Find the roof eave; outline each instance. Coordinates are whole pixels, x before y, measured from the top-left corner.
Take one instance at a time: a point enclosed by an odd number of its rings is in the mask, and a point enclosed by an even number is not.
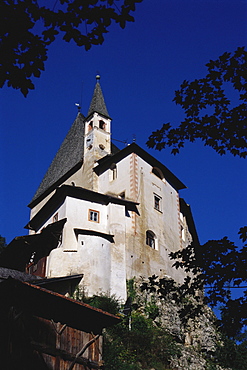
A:
[[[101,310],[90,306],[84,303],[76,301],[60,294],[26,282],[22,282],[10,278],[0,284],[0,291],[5,297],[5,302],[21,309],[33,315],[47,319],[53,319],[56,323],[58,321],[71,327],[86,332],[93,332],[96,334],[100,334],[103,328],[114,325],[122,320],[120,318],[107,312]]]
[[[164,173],[166,180],[177,190],[181,190],[187,188],[185,184],[181,181],[163,164],[135,143],[131,143],[119,152],[115,154],[110,156],[104,157],[98,160],[98,166],[95,167],[94,170],[98,175],[105,171],[109,168],[110,163],[117,162],[131,153],[136,153],[154,167],[158,167],[162,169]]]
[[[107,119],[113,120],[112,119],[109,115],[104,114],[101,112],[97,110],[96,110],[92,112],[85,118],[85,121],[89,120],[93,115],[95,113],[96,113]]]
[[[125,206],[128,210],[136,212],[138,214],[137,206],[139,203],[134,202],[104,194],[95,192],[84,188],[73,186],[67,185],[63,185],[57,189],[53,195],[39,211],[29,222],[24,228],[31,229],[37,231],[52,214],[64,201],[67,196],[79,199],[87,200],[92,201],[97,203],[106,204],[113,203]]]

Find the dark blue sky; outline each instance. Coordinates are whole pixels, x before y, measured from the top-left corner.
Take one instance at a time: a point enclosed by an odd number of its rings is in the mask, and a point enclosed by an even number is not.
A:
[[[209,239],[216,239],[228,235],[232,240],[236,240],[239,227],[246,224],[246,194],[247,174],[245,161],[228,155],[221,157],[210,148],[206,148],[199,142],[195,144],[187,144],[180,154],[174,157],[168,150],[160,152],[147,149],[145,143],[150,133],[166,122],[176,125],[183,119],[183,111],[172,102],[175,91],[185,79],[190,80],[204,76],[206,72],[205,64],[211,59],[215,59],[226,51],[234,51],[239,46],[245,46],[247,37],[247,2],[243,0],[146,0],[138,6],[134,15],[136,20],[134,24],[128,24],[124,31],[113,25],[102,46],[97,46],[87,52],[82,48],[57,40],[50,48],[45,72],[35,82],[36,87],[25,99],[20,92],[6,87],[0,90],[1,106],[0,118],[1,122],[0,144],[1,166],[0,202],[1,212],[0,234],[9,242],[16,236],[27,234],[23,228],[29,218],[29,210],[27,206],[77,114],[76,102],[82,100],[82,112],[86,115],[95,85],[95,75],[99,72],[101,76],[101,85],[109,113],[112,118],[112,139],[132,141],[134,135],[137,143],[161,161],[187,185],[188,189],[181,191],[181,195],[191,205],[200,240],[203,244]]]

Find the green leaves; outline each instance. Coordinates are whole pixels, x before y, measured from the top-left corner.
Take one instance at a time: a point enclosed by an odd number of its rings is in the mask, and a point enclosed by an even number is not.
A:
[[[134,18],[130,13],[135,10],[135,4],[143,1],[141,0],[119,0],[120,7],[116,7],[113,0],[58,0],[52,8],[40,6],[36,0],[3,0],[0,4],[0,85],[1,88],[6,82],[8,86],[16,89],[20,89],[24,96],[27,96],[29,90],[34,89],[33,77],[39,77],[44,68],[44,63],[47,59],[47,46],[54,42],[58,34],[62,34],[65,41],[69,42],[74,41],[77,46],[84,46],[85,50],[89,50],[93,45],[98,45],[104,43],[104,34],[108,33],[108,29],[114,20],[121,28],[125,28],[127,22],[133,22]]]
[[[156,368],[159,369],[164,369],[169,367],[169,363],[172,357],[181,355],[179,347],[174,339],[165,329],[154,324],[153,317],[157,317],[157,306],[155,309],[154,305],[147,305],[145,308],[148,314],[149,318],[139,311],[133,311],[131,317],[131,330],[129,326],[129,319],[125,318],[121,323],[106,330],[104,353],[105,367],[110,370],[136,370]]]
[[[192,272],[194,275],[193,279],[187,281],[182,286],[185,291],[195,295],[196,291],[206,289],[205,302],[213,307],[222,304],[221,309],[222,317],[220,323],[224,332],[230,337],[235,337],[239,332],[247,323],[247,289],[246,291],[247,275],[246,269],[247,263],[247,227],[242,227],[239,232],[240,238],[244,244],[241,249],[225,237],[220,240],[211,240],[200,246],[190,246],[175,253],[171,253],[170,257],[175,260],[174,267],[178,268],[182,268],[187,272]],[[244,287],[243,294],[236,298],[232,298],[232,289]]]
[[[211,61],[206,65],[208,69],[208,73],[205,77],[189,82],[185,80],[181,85],[179,90],[175,91],[175,95],[174,99],[175,103],[181,106],[185,114],[185,118],[177,128],[169,127],[163,125],[160,130],[153,131],[147,142],[147,146],[159,150],[170,147],[173,154],[179,153],[180,148],[184,146],[184,142],[188,140],[192,142],[197,139],[201,139],[205,143],[203,145],[212,147],[218,154],[222,155],[228,152],[235,156],[239,156],[245,158],[247,155],[247,76],[246,72],[247,66],[247,52],[242,48],[238,48],[233,54],[229,53],[225,53],[215,61]],[[233,106],[233,102],[227,97],[227,84],[237,91],[239,105]]]
[[[186,248],[170,254],[170,258],[174,261],[173,267],[182,269],[189,274],[184,280],[183,284],[177,284],[174,280],[166,278],[159,278],[154,275],[148,278],[148,282],[142,283],[141,290],[150,293],[158,293],[159,297],[163,299],[173,299],[176,304],[184,303],[180,313],[180,318],[184,322],[201,314],[204,303],[214,307],[220,305],[220,308],[222,316],[218,323],[221,327],[222,331],[230,338],[237,336],[241,330],[247,323],[247,273],[246,269],[247,263],[247,227],[242,227],[239,232],[240,238],[243,243],[243,247],[238,247],[226,237],[219,240],[211,240],[201,246],[192,243]],[[241,288],[242,295],[232,296],[232,291],[236,288]],[[204,288],[206,293],[202,300]]]

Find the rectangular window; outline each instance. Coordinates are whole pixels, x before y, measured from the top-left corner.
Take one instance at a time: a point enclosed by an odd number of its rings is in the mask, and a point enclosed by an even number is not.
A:
[[[152,248],[153,249],[155,249],[155,238],[154,233],[150,232],[152,231],[147,231],[146,234],[146,244]]]
[[[181,224],[181,232],[182,240],[185,241],[185,230],[183,226]]]
[[[112,178],[114,181],[117,177],[117,168],[114,168],[112,171]]]
[[[154,208],[159,211],[161,211],[161,197],[157,196],[159,195],[154,194]]]
[[[89,220],[95,222],[99,223],[99,212],[94,210],[91,210],[90,208],[89,213]]]
[[[117,167],[115,163],[112,163],[110,167],[110,181],[112,181],[116,179],[117,179]]]

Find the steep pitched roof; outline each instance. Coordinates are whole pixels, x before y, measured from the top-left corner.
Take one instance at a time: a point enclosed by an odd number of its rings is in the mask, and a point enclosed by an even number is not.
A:
[[[60,183],[65,175],[77,165],[82,163],[83,154],[84,150],[84,121],[85,117],[79,112],[73,124],[64,140],[44,177],[33,198],[31,201],[29,207],[34,202],[49,189],[54,185],[54,188]]]
[[[99,113],[106,117],[110,118],[107,110],[103,95],[99,81],[100,77],[98,76],[96,76],[97,81],[95,87],[93,95],[90,106],[88,112],[88,116],[95,112]]]

